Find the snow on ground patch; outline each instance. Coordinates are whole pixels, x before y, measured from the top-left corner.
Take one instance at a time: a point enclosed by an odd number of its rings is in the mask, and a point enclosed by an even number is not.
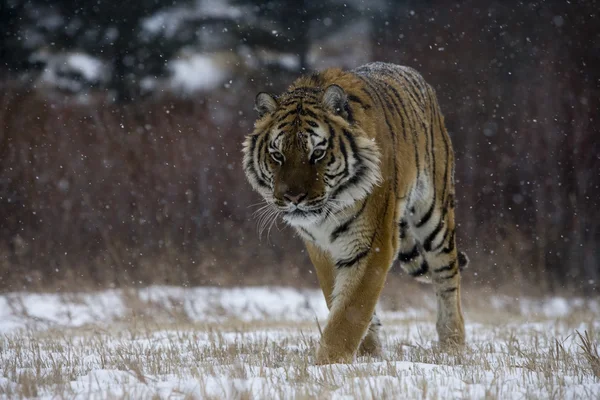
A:
[[[78,293],[42,294],[17,292],[0,294],[0,333],[7,333],[21,328],[34,329],[45,329],[55,327],[78,327],[88,324],[102,324],[126,320],[133,314],[148,314],[160,321],[158,314],[195,323],[219,323],[227,320],[254,321],[313,322],[317,319],[322,321],[326,320],[328,312],[322,293],[318,290],[283,287],[239,287],[235,288],[199,287],[189,288],[169,286],[151,286],[147,288]],[[491,296],[489,302],[492,310],[503,311],[511,310],[514,316],[551,319],[567,317],[575,313],[588,312],[596,316],[600,315],[599,301],[594,299],[551,297],[539,299],[502,296]],[[389,311],[384,308],[378,312],[387,320],[398,320],[433,318],[432,312],[435,308],[435,299],[424,296],[421,308],[407,307],[398,311]],[[470,310],[466,309],[468,320]],[[597,322],[600,329],[600,317]]]
[[[124,314],[125,308],[119,292],[114,290],[106,290],[108,291],[86,294],[65,294],[8,293],[0,296],[0,334],[21,328],[36,329],[42,329],[56,326],[65,327],[77,327],[86,324],[110,321]]]
[[[469,345],[461,352],[445,352],[437,347],[433,323],[406,320],[395,322],[387,327],[384,339],[385,353],[382,359],[358,358],[355,363],[347,365],[314,366],[314,354],[319,332],[313,328],[298,328],[295,323],[273,329],[255,328],[251,325],[230,326],[222,331],[208,330],[187,326],[166,330],[137,326],[112,332],[105,330],[62,332],[54,334],[40,332],[3,335],[0,342],[0,396],[13,397],[96,399],[125,397],[134,399],[159,398],[215,398],[284,399],[288,398],[375,399],[387,398],[420,399],[558,398],[565,399],[596,398],[600,395],[600,379],[593,374],[576,341],[566,341],[572,334],[572,327],[559,326],[551,320],[538,323],[544,327],[540,332],[520,324],[487,326],[483,324],[468,324]],[[563,346],[559,353],[555,352],[557,342]]]
[[[110,290],[92,293],[66,294],[8,293],[0,296],[0,398],[53,398],[96,399],[128,397],[133,399],[160,398],[320,398],[343,399],[417,398],[421,399],[556,398],[567,399],[600,398],[600,376],[596,376],[577,332],[587,332],[595,347],[600,340],[600,318],[595,300],[561,298],[512,300],[498,297],[490,305],[482,305],[484,312],[467,309],[467,347],[460,352],[447,352],[439,348],[430,303],[423,311],[389,312],[382,310],[384,354],[380,359],[359,358],[351,365],[314,366],[314,356],[319,337],[315,318],[325,321],[327,310],[320,291],[275,287],[219,288],[190,288],[155,286],[144,289]]]
[[[0,295],[0,333],[6,333],[20,328],[35,329],[45,329],[55,327],[77,327],[87,324],[103,324],[125,319],[134,311],[151,313],[162,312],[166,314],[179,310],[182,318],[191,322],[207,323],[235,319],[248,322],[259,320],[284,321],[312,321],[326,318],[327,314],[326,304],[320,291],[308,289],[302,290],[290,288],[269,287],[219,288],[204,287],[192,288],[154,286],[142,289],[113,290],[85,293],[54,294],[12,293]]]
[[[518,308],[520,315],[529,316],[539,316],[549,318],[558,318],[565,317],[575,312],[584,310],[588,310],[595,314],[600,314],[600,302],[596,299],[572,298],[567,298],[558,296],[543,298],[524,298],[495,295],[490,298],[490,303],[495,310],[505,310],[515,306]]]

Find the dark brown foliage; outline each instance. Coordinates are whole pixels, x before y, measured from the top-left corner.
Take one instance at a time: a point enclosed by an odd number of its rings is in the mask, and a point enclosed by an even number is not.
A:
[[[459,247],[466,250],[472,261],[465,273],[477,282],[491,283],[528,281],[543,290],[560,288],[596,290],[600,276],[600,138],[600,29],[597,23],[599,2],[594,1],[574,2],[502,2],[468,1],[457,3],[434,2],[439,6],[424,5],[398,9],[389,18],[389,27],[376,32],[375,58],[416,67],[436,89],[457,154],[457,198]]]
[[[259,201],[251,193],[240,168],[242,135],[250,129],[248,117],[236,122],[239,112],[248,112],[247,107],[240,108],[238,104],[226,105],[217,96],[205,101],[168,99],[140,104],[119,106],[105,103],[89,105],[55,101],[11,89],[5,84],[0,101],[3,106],[0,153],[1,227],[0,233],[2,262],[0,286],[14,290],[26,286],[40,286],[77,282],[88,285],[168,283],[175,284],[230,284],[251,282],[262,275],[258,271],[272,270],[259,282],[272,283],[286,276],[297,279],[299,260],[305,261],[297,246],[288,252],[276,229],[261,243],[258,239],[250,205]],[[285,268],[277,266],[286,252]],[[214,116],[223,113],[223,119]]]

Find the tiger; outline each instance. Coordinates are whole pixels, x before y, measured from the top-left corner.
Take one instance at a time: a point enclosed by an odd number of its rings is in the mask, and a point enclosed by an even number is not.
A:
[[[433,284],[437,302],[437,330],[439,343],[444,346],[460,347],[466,342],[460,295],[461,270],[468,264],[467,256],[456,249],[454,154],[434,90],[415,69],[389,63],[373,62],[351,70],[332,68],[299,77],[284,94],[277,96],[262,91],[255,97],[255,105],[258,115],[253,131],[243,141],[243,169],[252,188],[259,193],[270,208],[298,233],[303,241],[313,265],[329,311],[316,351],[315,364],[351,363],[359,356],[382,357],[381,322],[375,311],[388,272],[396,261],[409,275]]]

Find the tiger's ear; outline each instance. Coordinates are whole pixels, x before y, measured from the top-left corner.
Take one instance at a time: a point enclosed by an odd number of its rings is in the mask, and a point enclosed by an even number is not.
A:
[[[325,89],[322,100],[323,103],[330,111],[347,119],[348,117],[347,96],[344,90],[339,86],[335,84],[332,84]]]
[[[259,117],[263,117],[266,113],[272,113],[276,109],[278,105],[276,99],[271,95],[265,92],[261,92],[256,96],[255,101],[255,109],[259,112]]]

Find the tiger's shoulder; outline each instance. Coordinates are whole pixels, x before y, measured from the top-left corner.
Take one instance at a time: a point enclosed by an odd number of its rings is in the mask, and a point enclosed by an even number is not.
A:
[[[420,73],[412,67],[382,62],[372,62],[350,70],[343,70],[339,68],[332,68],[298,78],[290,87],[285,95],[291,93],[301,93],[310,88],[317,90],[333,85],[340,86],[345,93],[350,106],[349,117],[355,121],[359,121],[370,126],[368,119],[373,119],[373,114],[383,114],[385,108],[398,115],[401,109],[411,109],[418,119],[426,119],[425,111],[428,107],[430,99],[435,96],[433,88],[428,84]],[[379,115],[375,120],[384,121]],[[374,127],[364,126],[367,130]]]

